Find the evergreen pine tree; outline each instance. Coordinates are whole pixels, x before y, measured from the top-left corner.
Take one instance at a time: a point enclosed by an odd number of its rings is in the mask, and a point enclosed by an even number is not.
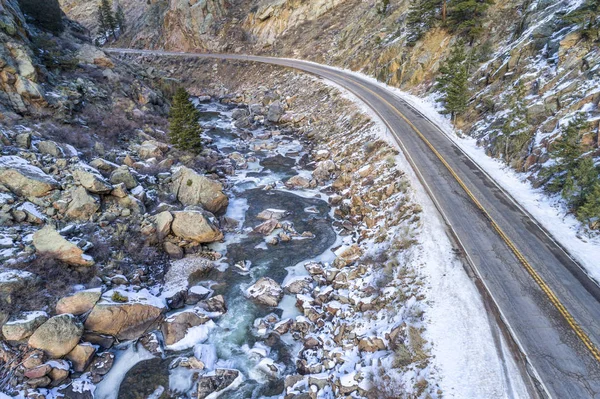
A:
[[[441,102],[444,103],[445,112],[451,115],[452,120],[455,120],[457,116],[461,114],[466,110],[469,96],[468,91],[468,64],[462,43],[457,43],[453,48],[450,55],[445,62],[440,68],[436,86],[442,94]]]
[[[119,4],[116,11],[115,15],[116,25],[118,27],[120,34],[124,33],[126,30],[126,18],[123,10],[120,4]]]
[[[435,25],[442,2],[439,0],[413,0],[410,7],[406,20],[407,33],[407,44],[412,45],[417,41],[430,29]]]
[[[169,135],[171,143],[179,149],[198,153],[202,151],[202,141],[200,136],[202,132],[199,122],[200,114],[193,104],[189,99],[190,95],[185,89],[180,87],[176,91],[173,100],[169,115],[170,129]]]
[[[98,21],[99,23],[99,33],[104,36],[111,35],[116,39],[116,23],[115,18],[112,11],[112,3],[108,0],[101,0],[99,7],[99,17]]]
[[[485,13],[489,7],[495,1],[491,0],[454,0],[448,4],[448,17],[449,25],[453,31],[459,33],[469,40],[469,44],[472,45],[476,38],[482,33],[483,29],[482,23],[485,17]]]
[[[600,228],[600,181],[596,181],[591,188],[582,205],[576,212],[576,215],[579,220],[583,222],[587,222],[590,228],[595,229]]]
[[[527,111],[524,100],[525,94],[525,89],[523,85],[518,83],[515,88],[514,92],[509,99],[509,110],[504,123],[501,129],[502,135],[498,138],[499,142],[498,145],[503,145],[503,151],[504,159],[509,161],[513,153],[521,150],[525,144],[530,141],[531,137],[528,130],[529,125],[527,119]]]

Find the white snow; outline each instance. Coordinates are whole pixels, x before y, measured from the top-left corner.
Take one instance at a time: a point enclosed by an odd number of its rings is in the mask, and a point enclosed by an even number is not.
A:
[[[216,327],[215,323],[211,319],[204,324],[192,327],[188,329],[184,338],[177,342],[171,345],[166,346],[166,349],[171,350],[178,351],[194,347],[196,344],[200,344],[204,342],[208,339],[209,333]]]
[[[101,382],[97,384],[94,394],[94,399],[117,399],[119,388],[128,371],[141,361],[152,359],[154,356],[141,345],[127,343],[124,350],[119,350],[124,347],[119,347],[115,352],[115,358],[114,363],[111,369]]]
[[[194,347],[194,356],[199,360],[203,362],[207,370],[213,370],[218,359],[217,353],[215,345],[211,344],[196,344]]]

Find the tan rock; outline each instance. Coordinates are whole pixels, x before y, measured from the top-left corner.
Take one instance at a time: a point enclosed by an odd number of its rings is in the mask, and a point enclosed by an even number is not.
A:
[[[84,187],[77,187],[71,191],[71,201],[68,206],[65,215],[72,219],[83,220],[88,220],[91,216],[97,212],[100,207],[99,200],[97,197],[90,195]]]
[[[180,211],[173,213],[173,220],[171,228],[174,235],[181,238],[201,243],[208,243],[218,241],[222,239],[223,235],[216,226],[215,227],[201,211]]]
[[[84,164],[80,164],[72,170],[73,177],[88,191],[92,193],[101,194],[106,194],[110,192],[113,187],[96,171],[92,168]]]
[[[226,209],[228,204],[228,198],[223,192],[223,186],[219,182],[207,178],[186,167],[181,167],[172,176],[172,184],[171,189],[181,203],[188,206],[193,205],[200,205],[205,209],[213,213],[216,213]]]
[[[101,293],[100,289],[93,289],[89,290],[80,291],[72,295],[60,299],[56,306],[56,314],[64,314],[66,313],[76,315],[81,315],[91,310],[101,297]]]
[[[173,215],[169,211],[165,211],[156,215],[155,219],[156,221],[156,231],[159,239],[161,240],[170,234],[171,230],[171,225],[173,221]]]
[[[72,362],[73,368],[76,372],[84,372],[91,363],[96,352],[95,347],[89,343],[83,343],[75,346],[72,351],[67,354],[65,358]]]
[[[36,329],[48,320],[48,315],[44,312],[26,312],[21,314],[20,314],[18,318],[9,321],[2,326],[2,335],[6,341],[13,342],[23,341],[29,338],[34,333]]]
[[[125,298],[123,302],[113,302],[113,296],[116,291],[108,291],[94,307],[86,320],[84,325],[86,330],[101,334],[111,335],[120,340],[129,339],[136,339],[141,336],[148,330],[159,322],[163,314],[166,309],[164,305],[159,299],[144,291],[136,293],[124,292],[119,294],[120,297]]]
[[[29,339],[29,346],[42,350],[52,358],[59,358],[70,352],[77,344],[83,333],[83,326],[73,315],[63,314],[51,318],[39,327]]]
[[[82,249],[67,240],[58,233],[53,227],[46,225],[45,227],[37,231],[33,236],[33,244],[39,254],[47,254],[70,265],[79,266],[90,266],[94,264],[94,260],[89,256],[84,254]]]
[[[160,143],[153,141],[144,141],[138,149],[138,154],[140,158],[144,159],[157,158],[159,159],[163,157],[163,150],[164,146],[159,145],[165,143]],[[166,148],[168,149],[168,145]]]
[[[256,303],[268,306],[275,307],[278,305],[283,296],[283,291],[280,285],[272,279],[267,277],[264,277],[259,279],[256,283],[249,287],[246,291],[246,296],[253,300]]]
[[[17,156],[2,156],[0,159],[0,182],[14,193],[20,196],[28,197],[42,197],[46,195],[51,191],[58,187],[58,183],[53,178],[49,176],[40,169],[30,164],[23,159]]]

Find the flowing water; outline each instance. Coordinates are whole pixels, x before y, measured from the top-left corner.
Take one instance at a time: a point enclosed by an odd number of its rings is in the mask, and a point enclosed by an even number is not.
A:
[[[197,284],[210,284],[216,295],[223,294],[229,311],[215,320],[216,326],[202,343],[206,353],[217,353],[213,368],[229,368],[239,370],[243,375],[243,380],[237,388],[220,394],[220,398],[253,398],[279,396],[283,391],[283,376],[294,372],[293,354],[298,349],[293,341],[276,337],[259,337],[254,326],[255,320],[273,313],[280,317],[293,317],[299,314],[294,305],[295,298],[285,296],[278,308],[260,307],[244,296],[245,290],[259,278],[267,276],[281,284],[289,274],[302,274],[304,269],[300,265],[309,260],[331,254],[330,248],[337,242],[326,197],[315,190],[288,191],[280,182],[299,173],[307,175],[307,171],[299,170],[304,147],[294,137],[279,133],[270,138],[263,127],[250,132],[261,140],[245,140],[245,134],[232,126],[231,111],[227,106],[215,103],[199,104],[206,135],[211,137],[215,146],[225,154],[235,152],[254,157],[247,169],[239,170],[231,177],[230,202],[227,215],[241,222],[239,232],[226,234],[224,243],[213,244],[212,248],[225,255],[219,268]],[[167,351],[164,357],[141,361],[128,371],[118,393],[120,399],[169,397],[169,389],[179,397],[188,396],[193,389],[193,372],[182,367],[173,367],[174,361],[181,356],[192,356],[193,348],[180,352]],[[263,222],[256,216],[266,208],[288,211],[282,222],[291,224],[297,233],[310,232],[315,238],[296,237],[290,241],[273,245],[267,242],[274,234],[268,237],[251,232],[253,228]],[[270,377],[255,368],[264,354],[284,368],[279,378]],[[242,261],[250,270],[242,270],[234,265]],[[266,144],[269,150],[262,149],[254,151],[256,144]]]

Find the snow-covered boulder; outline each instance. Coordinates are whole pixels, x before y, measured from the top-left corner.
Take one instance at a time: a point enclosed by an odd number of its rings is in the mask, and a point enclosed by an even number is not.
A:
[[[264,277],[260,279],[246,290],[246,294],[250,299],[259,304],[274,307],[278,305],[283,296],[283,291],[280,285],[272,279],[267,277]]]

